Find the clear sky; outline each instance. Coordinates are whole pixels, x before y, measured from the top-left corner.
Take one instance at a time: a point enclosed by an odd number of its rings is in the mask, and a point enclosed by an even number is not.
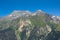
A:
[[[5,16],[9,14],[15,10],[28,10],[34,12],[39,9],[40,9],[50,14],[57,15],[55,16],[60,16],[60,0],[0,0],[0,16]]]

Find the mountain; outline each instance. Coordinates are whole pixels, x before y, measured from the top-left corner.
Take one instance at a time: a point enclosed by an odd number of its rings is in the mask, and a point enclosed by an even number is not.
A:
[[[37,10],[37,11],[33,13],[34,12],[26,11],[16,10],[11,13],[11,14],[0,19],[0,40],[60,40],[60,17],[58,16],[54,16],[47,13],[41,10]]]

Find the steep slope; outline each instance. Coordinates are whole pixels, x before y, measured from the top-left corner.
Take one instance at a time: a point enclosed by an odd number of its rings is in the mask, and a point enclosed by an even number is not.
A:
[[[21,11],[17,10],[19,11],[16,10],[12,12],[13,13],[9,15],[4,17],[5,18],[0,19],[0,40],[59,40],[60,36],[60,24],[59,26],[60,22],[60,17],[51,15],[46,13],[47,12],[44,12],[40,10],[38,10],[34,13],[33,13],[29,11]]]

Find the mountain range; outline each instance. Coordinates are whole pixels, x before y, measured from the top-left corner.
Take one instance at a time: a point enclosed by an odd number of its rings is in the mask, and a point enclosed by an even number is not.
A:
[[[36,12],[31,12],[27,10],[25,11],[18,10],[14,10],[11,14],[4,17],[0,18],[0,40],[60,40],[60,17],[59,16],[55,16],[47,13],[41,10],[37,10]]]

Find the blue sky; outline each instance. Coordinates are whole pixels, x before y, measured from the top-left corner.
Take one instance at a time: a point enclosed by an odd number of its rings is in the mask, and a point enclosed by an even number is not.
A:
[[[8,15],[15,10],[28,10],[34,12],[39,9],[40,9],[50,14],[57,15],[55,16],[60,16],[60,0],[0,0],[0,16],[4,16]]]

